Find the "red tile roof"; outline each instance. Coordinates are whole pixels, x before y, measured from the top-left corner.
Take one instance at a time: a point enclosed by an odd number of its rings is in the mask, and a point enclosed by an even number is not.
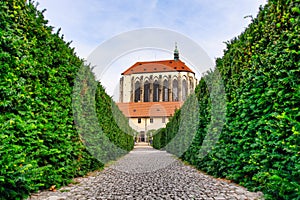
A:
[[[160,61],[154,61],[142,62],[138,62],[133,65],[121,74],[123,75],[127,75],[139,73],[146,73],[165,72],[174,72],[178,71],[179,72],[183,71],[186,72],[190,72],[194,73],[190,68],[185,65],[185,63],[180,60],[164,60]]]
[[[126,117],[164,117],[162,116],[168,117],[173,115],[176,109],[178,109],[182,106],[183,102],[139,102],[133,103],[135,102],[131,102],[129,103],[117,103],[117,104],[119,108],[123,113]]]

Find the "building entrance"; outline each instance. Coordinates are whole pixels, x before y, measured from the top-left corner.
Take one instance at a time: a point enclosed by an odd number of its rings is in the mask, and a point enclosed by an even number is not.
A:
[[[141,133],[140,136],[140,142],[145,142],[145,133]]]

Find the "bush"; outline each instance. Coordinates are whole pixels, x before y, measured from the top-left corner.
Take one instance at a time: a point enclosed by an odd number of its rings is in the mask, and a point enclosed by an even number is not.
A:
[[[0,60],[1,64],[0,71],[0,158],[0,199],[19,199],[26,198],[29,193],[55,185],[59,187],[68,183],[74,176],[81,176],[90,171],[101,168],[103,164],[94,158],[86,148],[74,125],[72,102],[72,95],[78,70],[82,67],[83,61],[76,56],[74,51],[58,32],[52,33],[53,29],[48,25],[41,12],[30,2],[18,0],[0,1]],[[115,136],[122,139],[116,143],[126,150],[131,150],[133,142],[132,137],[125,134],[119,130],[113,125],[118,134]],[[104,100],[98,99],[98,103]],[[103,121],[97,120],[98,124]],[[86,65],[85,69],[90,70]],[[101,91],[102,96],[105,91]]]
[[[216,60],[217,68],[203,77],[196,89],[199,105],[199,124],[197,133],[191,145],[181,158],[214,176],[230,179],[255,191],[259,190],[264,193],[266,199],[299,199],[300,195],[300,113],[300,64],[299,59],[300,31],[299,0],[279,1],[269,1],[265,8],[260,8],[259,14],[241,35],[227,43],[227,47],[222,58]],[[212,147],[207,155],[203,157],[200,150],[207,134],[211,133],[209,123],[217,123],[219,119],[212,119],[212,104],[214,100],[208,90],[209,86],[206,81],[217,70],[222,74],[226,95],[226,114],[225,123],[217,143]],[[169,127],[167,134],[177,134]],[[171,122],[166,126],[175,127],[178,125]]]
[[[159,129],[154,133],[153,140],[153,148],[158,149],[159,149],[163,148],[163,144],[161,143],[165,140],[161,138],[164,137],[165,129],[166,128],[161,128]]]

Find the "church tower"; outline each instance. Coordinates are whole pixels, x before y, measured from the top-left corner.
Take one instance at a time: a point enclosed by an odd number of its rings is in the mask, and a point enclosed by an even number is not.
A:
[[[174,58],[175,61],[179,60],[179,52],[177,48],[177,43],[175,43],[174,57]]]

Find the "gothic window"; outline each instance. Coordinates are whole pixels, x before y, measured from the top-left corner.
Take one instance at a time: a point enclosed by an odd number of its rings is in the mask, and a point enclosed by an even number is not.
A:
[[[191,77],[190,82],[190,93],[193,93],[194,88],[193,79]]]
[[[183,80],[182,83],[182,100],[185,101],[187,97],[188,91],[187,84],[186,80]]]
[[[163,85],[163,101],[165,102],[169,101],[168,88],[168,81],[166,80],[164,80]]]
[[[159,100],[159,85],[157,79],[153,84],[153,102],[158,102]]]
[[[150,100],[150,84],[147,80],[144,85],[144,102],[149,102]]]
[[[139,102],[140,100],[140,83],[138,80],[135,84],[135,89],[134,102]]]
[[[173,97],[172,101],[178,101],[179,100],[178,97],[178,82],[175,78],[175,80],[173,80]]]

